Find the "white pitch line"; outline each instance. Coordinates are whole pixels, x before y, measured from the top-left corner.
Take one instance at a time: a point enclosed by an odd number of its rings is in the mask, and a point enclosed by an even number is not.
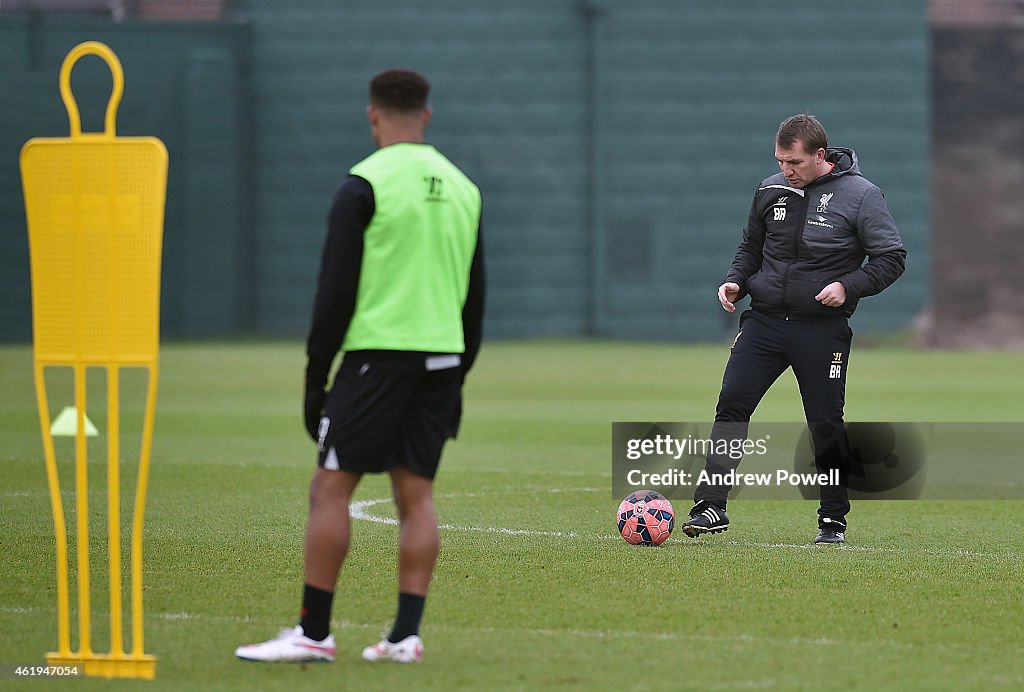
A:
[[[438,529],[501,534],[506,535],[526,535],[576,538],[578,534],[571,532],[535,530],[498,527],[463,526],[448,524],[440,524]],[[350,513],[352,518],[377,523],[389,525],[398,525],[398,520],[391,517],[382,517],[370,514],[366,510],[371,507],[384,503],[391,502],[390,498],[381,498],[354,502],[350,504]],[[459,495],[463,497],[468,495]]]
[[[777,687],[777,682],[773,679],[767,679],[763,680],[750,680],[726,682],[714,683],[707,685],[705,689],[769,689]]]
[[[900,553],[901,551],[894,548],[887,548],[844,544],[831,546],[823,546],[816,544],[802,544],[770,543],[746,541],[727,540],[722,542],[726,544],[741,547],[752,547],[770,549],[791,549],[820,550],[831,547],[833,550],[855,552],[867,552]]]
[[[968,652],[977,651],[990,652],[988,644],[975,645],[955,642],[921,644],[907,641],[887,640],[848,640],[825,637],[777,637],[747,634],[719,635],[692,633],[625,630],[621,629],[593,630],[570,628],[532,628],[480,626],[476,627],[436,624],[429,626],[431,630],[444,632],[505,635],[518,634],[529,636],[552,637],[562,640],[573,638],[602,640],[637,639],[648,641],[682,641],[712,643],[736,643],[757,646],[769,645],[839,647],[862,647],[892,649],[940,651],[944,650]],[[179,613],[150,613],[146,617],[175,622],[192,621],[279,625],[281,621],[255,617],[177,612]],[[381,630],[381,623],[358,623],[346,620],[331,619],[332,627],[343,630]],[[22,614],[55,613],[57,608],[41,607],[0,607],[0,613]],[[93,615],[97,617],[109,616],[108,612],[94,610]]]
[[[243,624],[279,624],[279,621],[270,619],[250,616],[238,616],[177,612],[175,613],[146,613],[145,617],[175,622],[193,621],[216,622],[225,622]],[[28,607],[0,607],[0,613],[23,614],[56,613],[56,608]],[[381,630],[381,623],[372,624],[356,623],[349,621],[332,619],[332,626],[342,629],[366,629]],[[109,616],[109,612],[92,610],[92,616],[103,617]]]
[[[812,544],[775,543],[729,540],[718,540],[711,538],[707,544],[715,544],[767,549],[806,550],[895,554],[921,554],[944,558],[967,558],[1024,561],[1024,555],[1017,553],[998,553],[974,551],[965,549],[893,548],[845,544],[837,546],[823,546]],[[508,535],[540,536],[572,538],[580,538],[580,533],[569,531],[551,531],[481,526],[465,526],[450,524],[441,524],[438,529]],[[366,510],[377,505],[390,502],[390,497],[351,502],[350,509],[352,518],[387,525],[398,525],[398,519],[370,514]],[[539,493],[601,492],[606,489],[589,487],[579,488],[546,488],[540,489],[527,487],[512,489],[527,493]],[[488,496],[495,493],[449,493],[436,496],[445,499]],[[4,494],[5,497],[19,497],[49,494],[43,491],[13,491]],[[671,538],[666,542],[697,545],[699,541],[687,538]],[[597,539],[616,541],[621,537],[613,534],[596,534]],[[62,495],[71,495],[73,491],[62,491]]]
[[[903,554],[912,554],[916,553],[948,558],[963,557],[973,558],[1023,560],[1024,556],[1013,553],[987,553],[965,550],[945,550],[921,548],[894,548],[852,545],[848,544],[825,546],[811,543],[805,544],[774,543],[718,539],[714,537],[693,539],[687,538],[668,538],[662,546],[670,544],[711,547],[717,545],[751,548],[818,551],[823,553],[828,552],[857,552]],[[607,533],[594,535],[597,539],[617,542],[622,540],[618,534]]]
[[[965,549],[948,550],[921,548],[898,548],[852,545],[824,546],[811,543],[807,544],[776,543],[730,540],[716,540],[712,538],[706,545],[720,544],[742,547],[789,550],[806,550],[895,554],[922,554],[945,558],[964,558],[1024,560],[1024,556],[1016,553],[996,553],[973,551]],[[550,531],[493,527],[463,526],[443,523],[438,529],[512,535],[527,535],[577,538],[581,535],[575,532]],[[398,525],[398,519],[370,514],[367,509],[391,501],[389,497],[351,502],[350,509],[352,518],[387,525]],[[602,488],[544,488],[541,492],[557,493],[568,492],[601,492]],[[494,493],[448,493],[436,496],[445,499],[488,496]],[[670,538],[667,543],[698,545],[700,541],[688,538]],[[591,537],[603,540],[617,541],[621,538],[615,534],[598,534]],[[537,488],[518,488],[524,492],[537,493]]]
[[[563,639],[567,637],[604,640],[620,638],[671,641],[732,642],[756,644],[779,643],[802,646],[809,645],[828,646],[847,645],[848,642],[826,638],[814,638],[792,637],[787,638],[763,637],[746,634],[732,635],[713,635],[670,632],[654,632],[627,630],[591,630],[571,628],[532,628],[472,627],[449,625],[433,625],[430,629],[449,632],[487,634],[520,633],[529,636],[555,637]],[[275,624],[268,619],[248,616],[214,615],[177,612],[178,613],[148,613],[146,617],[175,622],[191,621],[226,622],[242,624]],[[56,608],[32,607],[0,607],[0,612],[22,614],[55,613]],[[380,623],[355,623],[350,621],[332,619],[332,626],[341,629],[380,629]],[[93,616],[104,617],[110,613],[93,610]]]
[[[852,545],[846,544],[831,546],[824,546],[817,544],[801,544],[769,543],[733,540],[722,542],[726,544],[741,547],[751,547],[771,549],[793,549],[826,551],[830,549],[834,551],[845,552],[859,552],[901,554],[911,554],[916,553],[948,558],[963,557],[970,558],[1022,560],[1022,555],[1014,553],[994,553],[973,551],[964,549],[948,550],[921,548],[898,548]],[[683,543],[687,540],[678,539]]]
[[[488,533],[495,533],[505,535],[519,535],[577,538],[579,534],[569,531],[551,531],[497,527],[464,526],[449,524],[440,524],[438,529]],[[363,500],[350,503],[350,513],[352,518],[387,525],[398,525],[398,520],[392,517],[382,517],[368,513],[368,509],[377,505],[390,502],[391,498],[379,498],[377,499]],[[578,492],[600,492],[602,488],[544,488],[539,492],[555,493]],[[445,499],[488,496],[494,493],[449,493],[436,496]],[[534,488],[518,488],[524,492],[535,493],[539,491]]]
[[[48,497],[50,492],[46,489],[41,489],[37,490],[17,491],[6,492],[1,496],[6,497]],[[93,488],[89,490],[89,496],[105,496],[107,492],[105,488]],[[61,488],[61,495],[64,497],[74,497],[76,493],[75,489],[71,488]]]

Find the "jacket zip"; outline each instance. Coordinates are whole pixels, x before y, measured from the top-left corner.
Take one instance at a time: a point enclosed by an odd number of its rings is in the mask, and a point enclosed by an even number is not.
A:
[[[787,264],[783,274],[782,285],[782,297],[786,321],[790,320],[788,300],[787,294],[789,273],[793,265],[800,261],[800,244],[805,230],[808,210],[810,205],[809,199],[806,195],[801,197],[806,205],[802,215],[800,225],[798,230],[794,236],[794,259]]]

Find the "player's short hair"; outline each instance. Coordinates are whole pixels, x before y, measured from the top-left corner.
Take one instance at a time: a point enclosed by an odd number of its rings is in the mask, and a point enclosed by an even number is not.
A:
[[[781,123],[777,132],[776,141],[778,145],[786,149],[791,148],[797,140],[802,141],[806,153],[813,153],[820,149],[828,149],[828,138],[825,129],[815,116],[810,114],[797,114],[788,118]]]
[[[411,113],[425,109],[430,89],[430,84],[424,76],[414,71],[402,69],[388,69],[379,73],[371,80],[369,90],[371,104],[376,107],[401,113]]]

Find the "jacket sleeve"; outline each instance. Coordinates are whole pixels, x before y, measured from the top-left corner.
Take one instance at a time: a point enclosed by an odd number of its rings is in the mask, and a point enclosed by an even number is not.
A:
[[[859,240],[868,258],[867,264],[840,278],[848,294],[855,299],[878,294],[898,279],[905,270],[906,254],[898,230],[885,202],[883,194],[879,188],[872,186],[861,200],[857,216],[857,231]]]
[[[368,181],[356,176],[349,176],[335,195],[328,217],[328,229],[322,255],[311,327],[307,342],[307,358],[306,379],[307,387],[324,388],[327,382],[332,363],[342,344],[355,309],[363,252],[364,232],[371,220],[375,209],[373,191]]]
[[[741,297],[747,294],[745,282],[762,267],[763,255],[763,249],[766,231],[765,223],[758,209],[758,195],[755,193],[742,239],[730,268],[725,277],[724,282],[734,282],[740,286]]]

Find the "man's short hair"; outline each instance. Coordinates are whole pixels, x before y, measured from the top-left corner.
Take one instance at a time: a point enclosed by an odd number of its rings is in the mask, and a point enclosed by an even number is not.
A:
[[[377,74],[370,82],[370,103],[376,107],[401,113],[411,113],[423,110],[426,106],[430,85],[425,77],[414,71],[402,69],[388,69]]]
[[[786,119],[780,124],[777,134],[776,141],[779,146],[785,149],[791,148],[797,140],[802,141],[806,153],[813,153],[820,149],[827,149],[828,145],[827,133],[822,125],[814,115],[808,114],[797,114]]]

